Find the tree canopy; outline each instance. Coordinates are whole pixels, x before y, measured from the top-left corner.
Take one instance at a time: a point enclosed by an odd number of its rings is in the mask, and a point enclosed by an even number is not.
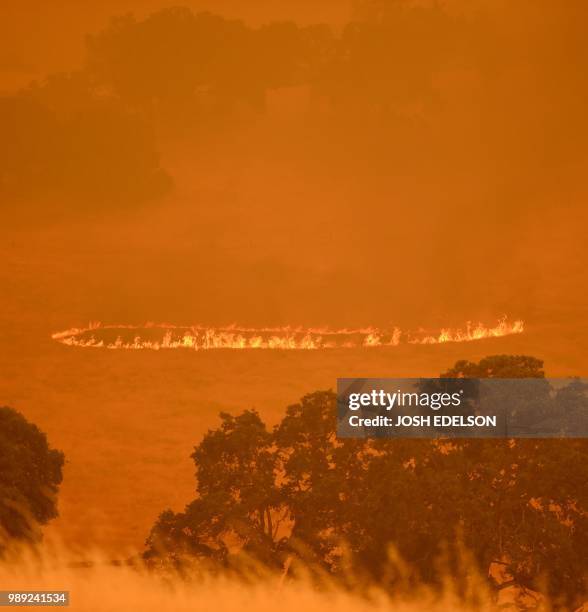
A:
[[[45,434],[16,411],[7,407],[0,407],[0,551],[9,539],[33,541],[39,538],[39,527],[58,516],[57,505],[57,493],[62,480],[63,452],[50,448]]]
[[[161,197],[170,188],[170,179],[161,167],[154,141],[154,134],[144,120],[123,107],[115,100],[97,95],[85,74],[54,75],[42,84],[35,84],[23,91],[0,98],[0,121],[5,137],[0,145],[0,193],[29,205],[36,196],[52,204],[52,213],[72,212],[71,201],[76,202],[73,210],[79,213],[96,207],[114,210]]]
[[[196,499],[182,512],[164,511],[149,536],[145,557],[155,564],[172,560],[179,566],[187,556],[228,565],[242,550],[269,565],[281,565],[287,557],[300,556],[345,581],[350,567],[354,575],[390,588],[397,587],[398,575],[390,570],[391,545],[411,569],[409,582],[441,587],[444,576],[439,564],[442,558],[446,570],[458,576],[464,548],[470,553],[476,570],[497,590],[513,584],[522,589],[541,591],[568,607],[585,596],[588,497],[584,484],[588,474],[588,446],[584,440],[498,440],[456,439],[452,441],[384,439],[336,439],[336,395],[330,391],[317,391],[288,407],[283,419],[270,433],[257,413],[249,410],[238,416],[221,415],[221,428],[207,433],[192,455],[197,469]],[[483,377],[507,374],[509,378],[543,377],[542,362],[532,357],[501,355],[482,359],[479,363],[459,362],[449,372],[456,375]],[[561,392],[575,405],[586,405],[585,390],[573,382]]]

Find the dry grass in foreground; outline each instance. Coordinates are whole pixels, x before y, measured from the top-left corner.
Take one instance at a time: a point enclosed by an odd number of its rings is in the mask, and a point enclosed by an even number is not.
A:
[[[497,602],[492,600],[482,581],[473,577],[467,587],[465,597],[458,597],[449,579],[442,594],[421,589],[408,595],[394,597],[377,590],[354,592],[337,587],[326,580],[319,586],[309,580],[293,580],[274,575],[263,578],[243,580],[224,577],[203,577],[187,580],[158,574],[139,565],[113,564],[99,554],[85,555],[82,563],[79,557],[64,553],[57,548],[44,547],[43,553],[20,553],[0,563],[0,590],[70,590],[70,610],[89,612],[129,611],[154,612],[214,611],[219,612],[238,610],[294,612],[335,609],[341,612],[405,611],[490,610],[518,609],[506,592]],[[548,610],[545,606],[533,607],[537,610]]]

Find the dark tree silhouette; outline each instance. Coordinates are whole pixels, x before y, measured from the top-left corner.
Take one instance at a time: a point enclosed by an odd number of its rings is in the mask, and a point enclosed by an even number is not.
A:
[[[207,433],[192,455],[197,469],[197,498],[181,513],[164,512],[159,518],[149,537],[147,558],[155,558],[162,552],[171,551],[173,560],[178,563],[185,554],[193,554],[226,563],[229,543],[265,563],[271,563],[277,548],[277,540],[280,523],[279,515],[280,505],[275,470],[276,456],[272,449],[273,438],[255,411],[246,411],[237,417],[221,413],[221,428]]]
[[[29,196],[37,196],[52,203],[51,212],[81,213],[98,209],[120,209],[160,197],[168,191],[171,185],[169,177],[161,168],[152,130],[140,118],[126,110],[114,99],[97,96],[83,74],[54,76],[41,85],[37,84],[14,95],[0,97],[0,126],[5,137],[0,144],[0,193],[14,201],[20,200],[30,205]],[[57,202],[61,203],[63,210],[58,209]]]
[[[390,568],[391,545],[412,569],[403,584],[424,583],[442,588],[445,575],[438,564],[443,557],[445,571],[456,577],[458,588],[467,589],[463,564],[463,548],[468,551],[475,568],[497,592],[508,586],[544,592],[566,609],[581,602],[587,591],[585,581],[588,564],[584,551],[588,543],[588,446],[583,439],[452,440],[344,439],[336,438],[336,396],[331,390],[312,393],[287,409],[283,420],[269,433],[256,413],[247,411],[237,417],[222,415],[221,429],[207,433],[193,455],[197,468],[197,499],[181,513],[164,512],[152,531],[146,556],[152,560],[178,559],[178,553],[229,561],[237,541],[246,552],[271,565],[281,564],[286,556],[302,555],[307,563],[316,564],[344,581],[351,575],[392,588],[399,588],[399,575]],[[477,363],[461,361],[441,376],[543,378],[543,363],[534,357],[501,355],[486,358]],[[541,415],[555,409],[560,398],[568,411],[588,409],[585,385],[575,381],[554,393],[546,379],[533,398]],[[515,393],[525,381],[512,381]]]
[[[14,410],[7,407],[0,407],[0,552],[10,539],[34,541],[39,538],[39,528],[58,515],[57,506],[57,495],[59,486],[62,480],[63,453],[49,447],[45,434]]]
[[[314,26],[303,28],[293,23],[272,23],[255,30],[240,21],[227,19],[208,13],[194,13],[184,6],[160,10],[140,22],[131,15],[114,19],[107,28],[87,39],[87,70],[94,80],[135,108],[141,109],[157,120],[169,121],[180,114],[182,121],[191,123],[200,117],[210,117],[210,113],[226,112],[241,104],[257,109],[263,108],[265,93],[268,89],[308,82],[315,64],[324,53],[326,43],[332,39],[327,27]]]
[[[496,355],[481,359],[478,363],[471,362],[466,360],[460,360],[451,368],[441,375],[442,377],[451,378],[544,378],[543,362],[537,358],[521,355]]]
[[[435,3],[430,6],[420,6],[414,3],[393,1],[375,3],[367,2],[357,8],[354,20],[346,26],[334,49],[333,60],[324,73],[323,88],[335,105],[361,112],[368,110],[377,111],[380,117],[435,103],[434,77],[455,62],[457,45],[463,30],[441,5]]]

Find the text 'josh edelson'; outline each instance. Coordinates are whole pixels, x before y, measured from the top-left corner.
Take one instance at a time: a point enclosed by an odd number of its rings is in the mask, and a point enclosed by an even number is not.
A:
[[[422,438],[455,437],[503,438],[508,437],[588,437],[588,396],[582,390],[588,387],[578,379],[563,381],[556,379],[470,379],[459,378],[346,379],[338,379],[337,436],[342,437],[418,437]],[[578,400],[570,412],[569,397],[574,397]]]

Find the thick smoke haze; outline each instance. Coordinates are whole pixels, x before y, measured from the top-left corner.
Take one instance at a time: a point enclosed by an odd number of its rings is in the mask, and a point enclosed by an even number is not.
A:
[[[0,91],[0,208],[2,403],[13,405],[43,427],[68,458],[59,528],[72,543],[95,539],[114,550],[139,545],[163,504],[181,505],[191,497],[192,466],[186,460],[198,435],[215,425],[218,411],[255,406],[271,415],[310,390],[333,387],[337,376],[436,375],[458,359],[512,351],[544,358],[549,375],[586,375],[587,211],[586,109],[588,56],[584,32],[588,8],[584,0],[506,2],[430,1],[183,2],[185,9],[164,1],[82,2],[3,2],[0,11]],[[406,347],[369,354],[255,355],[118,354],[69,349],[50,341],[52,332],[97,321],[139,325],[147,321],[209,325],[400,326],[407,329],[457,327],[469,320],[491,324],[504,315],[525,321],[525,334],[509,339],[440,347]],[[141,503],[146,513],[131,525],[132,508]],[[169,468],[179,464],[178,483],[170,483]],[[150,492],[141,487],[142,479],[154,481]]]
[[[586,92],[581,72],[586,59],[581,46],[581,2],[561,9],[552,3],[466,6],[453,2],[443,9],[419,2],[401,12],[398,2],[345,9],[371,24],[382,13],[383,33],[368,45],[361,43],[362,26],[349,25],[340,38],[348,66],[313,76],[313,82],[267,89],[264,112],[229,124],[168,126],[152,144],[175,187],[166,199],[123,219],[100,213],[100,220],[49,229],[50,243],[60,243],[66,267],[55,254],[64,288],[52,284],[47,299],[72,303],[77,293],[84,296],[74,319],[124,317],[216,322],[239,321],[274,324],[456,324],[467,318],[482,319],[507,313],[541,321],[563,307],[567,319],[580,304],[585,250],[579,235],[585,222],[584,199],[583,104]],[[9,48],[27,47],[22,59],[46,73],[74,70],[85,64],[84,34],[101,32],[111,15],[134,11],[139,21],[165,5],[152,3],[101,4],[88,11],[67,2],[44,8],[27,4],[5,9],[4,27],[20,38]],[[210,8],[194,2],[193,10],[208,9],[245,20],[252,25],[290,18],[303,23],[326,21],[340,25],[344,13],[338,4],[282,6],[271,13],[253,3],[240,12],[230,2]],[[25,232],[21,237],[31,258],[37,247],[45,267],[53,261],[44,232],[35,235],[34,246]],[[406,36],[385,21],[387,12],[403,14]],[[82,190],[67,208],[93,212]],[[32,15],[44,32],[25,40],[18,30],[31,27]],[[73,102],[70,90],[56,92],[58,106]],[[82,253],[72,244],[71,258],[62,249],[84,234]],[[78,176],[94,161],[90,158],[73,167]],[[144,188],[156,194],[160,183],[155,179]],[[120,195],[105,195],[120,208]],[[347,70],[344,81],[337,77],[337,70]],[[97,170],[95,191],[103,179]]]

